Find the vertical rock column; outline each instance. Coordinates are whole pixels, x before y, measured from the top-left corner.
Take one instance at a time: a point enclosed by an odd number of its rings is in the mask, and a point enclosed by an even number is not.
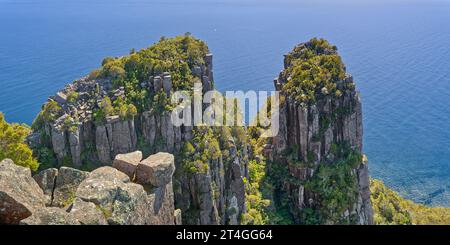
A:
[[[137,166],[136,173],[136,182],[140,184],[145,185],[151,188],[150,194],[149,195],[150,207],[153,214],[150,221],[150,224],[174,224],[175,209],[174,206],[174,195],[173,191],[172,178],[175,171],[174,155],[167,153],[158,153],[153,155],[152,155],[145,159]]]

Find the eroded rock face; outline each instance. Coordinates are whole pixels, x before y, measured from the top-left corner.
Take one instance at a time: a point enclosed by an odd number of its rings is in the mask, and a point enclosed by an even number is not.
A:
[[[140,162],[135,170],[136,181],[141,184],[132,183],[128,175],[114,168],[108,167],[102,167],[90,173],[89,177],[80,184],[76,196],[85,202],[90,202],[103,212],[108,224],[174,224],[174,217],[175,213],[173,188],[172,183],[172,177],[175,170],[174,159],[173,155],[166,153],[158,153]],[[133,162],[131,166],[135,166],[137,159],[141,158],[141,153],[132,153],[128,156],[120,156],[115,165],[129,173],[129,162]],[[127,162],[127,168],[123,167],[125,158]]]
[[[148,157],[148,158],[144,160],[138,165],[136,174],[137,182],[141,184],[150,184],[156,187],[161,187],[166,185],[172,181],[172,177],[174,173],[175,169],[174,155],[167,153],[158,153]]]
[[[373,224],[373,209],[371,204],[370,195],[371,195],[370,188],[369,172],[367,163],[363,163],[357,170],[358,182],[358,203],[355,210],[358,215],[359,219],[359,224],[363,224],[368,225]]]
[[[44,170],[34,176],[33,177],[39,186],[43,191],[46,199],[46,205],[48,206],[52,206],[53,194],[56,184],[56,180],[58,173],[58,169],[54,168],[50,168],[45,170]]]
[[[71,207],[70,208],[70,215],[77,220],[80,224],[85,225],[106,225],[108,224],[106,220],[105,216],[101,209],[97,207],[94,203],[90,202],[86,202],[79,198],[76,198]]]
[[[362,147],[363,134],[361,101],[358,93],[355,88],[352,76],[348,73],[343,80],[336,82],[336,87],[342,92],[340,96],[334,96],[323,93],[312,103],[302,103],[282,90],[283,86],[291,79],[290,74],[282,72],[274,82],[276,88],[285,98],[279,109],[279,134],[273,138],[273,152],[278,164],[284,164],[288,169],[290,175],[303,183],[311,180],[321,164],[333,164],[341,160],[336,152],[336,148],[344,146],[350,150],[362,153]],[[372,210],[370,202],[370,192],[368,186],[368,172],[367,165],[362,162],[351,173],[356,180],[358,193],[355,202],[348,205],[347,209],[342,213],[342,217],[350,223],[359,224],[372,224]],[[303,184],[286,183],[285,190],[291,198],[293,208],[292,210],[293,216],[297,216],[300,211],[305,208],[320,208],[320,200],[318,196],[305,188]],[[301,166],[290,164],[284,152],[291,151],[291,158],[295,159]],[[288,69],[291,62],[285,58],[285,69]],[[328,220],[328,224],[335,222]],[[303,222],[297,218],[297,222]],[[358,218],[350,218],[350,216]]]
[[[180,209],[176,209],[174,213],[174,224],[177,225],[181,225],[182,223],[182,218],[181,211]]]
[[[175,180],[169,180],[168,176],[174,172],[169,168],[166,172],[155,169],[156,175],[150,179],[146,174],[154,168],[142,172],[139,179],[137,174],[133,174],[137,160],[122,159],[116,155],[125,154],[138,150],[148,150],[152,153],[160,152],[179,153],[182,147],[186,141],[191,141],[193,137],[193,126],[173,126],[170,111],[161,111],[151,108],[137,115],[132,119],[124,119],[117,116],[110,116],[100,123],[93,118],[93,112],[99,108],[99,104],[107,95],[113,100],[121,96],[125,96],[126,92],[123,87],[113,88],[111,79],[105,78],[94,78],[84,77],[67,86],[55,96],[48,99],[56,102],[62,109],[55,121],[45,123],[41,130],[32,133],[40,135],[40,144],[52,149],[54,154],[60,163],[70,160],[76,167],[88,163],[98,163],[98,167],[112,165],[127,175],[132,182],[135,176],[140,184],[151,185],[152,188],[165,188],[170,183],[175,183],[177,190],[174,194],[177,205],[182,211],[195,210],[194,220],[200,220],[205,224],[227,224],[232,196],[236,197],[239,209],[238,218],[245,210],[245,188],[243,184],[243,178],[247,176],[246,168],[248,156],[245,149],[238,149],[234,146],[228,151],[240,154],[212,159],[209,163],[211,170],[204,175],[195,177],[182,174],[176,176]],[[147,88],[149,93],[162,92],[167,96],[174,92],[173,75],[166,71],[159,74],[153,74],[140,84],[142,88]],[[213,90],[213,54],[207,54],[201,64],[195,64],[191,69],[194,79],[202,84],[202,92]],[[67,95],[73,91],[79,94],[78,99],[73,103],[59,98],[62,94]],[[78,120],[70,129],[64,126],[64,121],[69,116]],[[239,175],[231,166],[236,160],[241,170]],[[198,190],[210,190],[210,193],[203,193]],[[190,218],[185,220],[190,223],[201,223],[196,221],[190,222]],[[137,135],[142,136],[138,145]],[[204,187],[212,184],[214,188]],[[204,205],[200,200],[207,200]],[[63,201],[59,201],[58,206],[62,205]],[[207,217],[212,213],[214,218]]]
[[[23,219],[27,218],[37,211],[45,207],[46,199],[43,192],[39,186],[31,176],[31,172],[30,169],[16,165],[10,159],[6,159],[0,162],[0,224],[18,224]]]
[[[89,176],[89,172],[87,172],[67,167],[61,167],[58,172],[58,175],[56,179],[55,188],[53,192],[53,199],[50,206],[61,207],[66,207],[72,203],[76,196],[77,189],[81,182]]]

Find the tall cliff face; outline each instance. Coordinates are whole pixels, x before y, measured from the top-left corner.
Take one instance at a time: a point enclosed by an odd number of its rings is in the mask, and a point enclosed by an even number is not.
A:
[[[368,167],[362,156],[362,141],[363,133],[361,104],[359,95],[355,88],[352,76],[344,72],[345,68],[336,52],[336,48],[323,40],[312,39],[311,41],[296,46],[292,52],[285,56],[284,64],[285,68],[274,81],[275,87],[280,92],[283,99],[279,110],[280,132],[273,140],[273,164],[285,169],[288,176],[284,182],[282,190],[288,196],[290,209],[297,223],[321,223],[332,224],[341,223],[364,224],[372,224],[372,210],[370,202]]]
[[[183,222],[187,224],[238,224],[240,215],[245,211],[245,191],[243,179],[246,175],[247,155],[247,144],[236,142],[236,135],[228,135],[226,140],[218,142],[218,154],[197,164],[197,168],[189,168],[190,162],[182,161],[181,156],[187,143],[195,148],[191,155],[201,154],[199,145],[211,139],[203,138],[195,142],[194,137],[200,131],[196,127],[182,126],[173,126],[171,119],[171,109],[174,105],[170,102],[170,96],[174,91],[183,90],[192,91],[194,82],[201,82],[204,92],[213,89],[213,70],[212,57],[204,43],[190,36],[182,36],[171,39],[163,39],[157,44],[125,57],[104,59],[101,69],[93,72],[90,76],[77,80],[48,100],[33,126],[34,133],[28,140],[43,161],[51,162],[52,155],[56,157],[57,165],[71,165],[78,168],[95,167],[99,162],[103,165],[110,165],[116,155],[141,150],[146,155],[161,151],[176,154],[177,173],[173,182],[176,207],[182,208]],[[212,129],[216,132],[220,135],[220,129]],[[229,154],[222,154],[226,150]]]

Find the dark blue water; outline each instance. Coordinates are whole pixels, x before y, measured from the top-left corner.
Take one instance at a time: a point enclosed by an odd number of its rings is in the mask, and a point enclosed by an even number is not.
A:
[[[212,2],[207,0],[184,1],[68,0],[0,0],[0,111],[4,111],[9,121],[30,123],[48,96],[53,94],[64,85],[98,67],[103,57],[127,54],[131,48],[142,48],[156,42],[161,35],[174,36],[188,31],[207,42],[214,56],[216,86],[221,90],[249,89],[272,90],[272,80],[282,68],[282,56],[296,44],[316,36],[323,37],[337,45],[350,73],[354,75],[358,87],[362,94],[365,132],[364,149],[370,160],[371,176],[381,179],[404,196],[431,205],[450,205],[450,4],[445,2],[419,1],[397,1],[388,4],[346,2],[337,4],[329,1],[314,2],[254,0]]]

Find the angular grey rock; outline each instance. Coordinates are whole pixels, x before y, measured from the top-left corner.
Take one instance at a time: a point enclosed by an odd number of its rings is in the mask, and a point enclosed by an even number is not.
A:
[[[237,198],[234,196],[233,196],[230,201],[229,207],[228,209],[229,225],[236,225],[240,224],[238,222],[239,209],[237,201]]]
[[[53,198],[53,193],[55,186],[56,179],[58,174],[58,169],[54,168],[49,168],[38,173],[37,175],[33,176],[34,179],[43,191],[46,198],[46,205],[49,206],[51,205]]]
[[[176,209],[174,212],[174,224],[177,225],[182,225],[182,214],[180,209]]]
[[[143,187],[143,186],[132,183],[127,175],[111,167],[101,167],[101,168],[94,170],[86,180],[81,183],[77,191],[77,196],[84,201],[94,203],[98,208],[102,210],[109,224],[146,224],[149,219],[150,212],[149,212],[147,195]]]
[[[78,127],[77,130],[73,131],[69,131],[69,142],[70,150],[72,158],[72,162],[74,165],[75,166],[80,167],[82,163],[81,160],[81,151],[80,132]]]
[[[65,207],[71,204],[75,198],[77,189],[80,183],[84,180],[89,176],[89,172],[87,172],[67,167],[61,167],[58,172],[58,175],[56,179],[56,185],[53,194],[53,201],[51,202],[51,206],[60,207]]]
[[[208,66],[211,70],[212,69],[213,59],[213,54],[210,53],[208,54],[204,57],[205,62]]]
[[[166,93],[167,97],[171,96],[170,95],[170,92],[172,88],[172,79],[170,74],[165,74],[163,78],[163,86],[164,90]]]
[[[153,225],[174,225],[174,216],[173,218],[175,208],[174,207],[174,195],[173,191],[172,182],[170,182],[163,186],[151,189],[149,192],[148,199],[148,203],[149,217],[148,224]]]
[[[155,142],[156,134],[157,130],[156,127],[156,123],[155,116],[151,111],[147,111],[142,114],[142,133],[146,141],[150,147],[153,147]]]
[[[218,225],[220,221],[218,209],[213,196],[213,192],[210,173],[209,170],[206,174],[202,173],[196,173],[191,181],[191,189],[194,195],[196,204],[198,205],[199,213],[199,225]]]
[[[166,150],[169,152],[173,152],[175,145],[175,134],[174,127],[172,123],[171,117],[171,113],[167,112],[165,112],[162,117],[161,119],[164,120],[161,129],[161,133],[166,142]],[[164,128],[163,126],[164,124]]]
[[[100,208],[96,207],[96,205],[95,204],[90,202],[86,202],[79,198],[76,198],[70,210],[70,215],[79,222],[83,225],[107,225],[107,222],[105,217],[103,213]]]
[[[57,92],[57,93],[54,97],[54,98],[57,103],[62,104],[66,103],[67,99],[67,95],[62,92]]]
[[[109,143],[108,135],[106,127],[103,125],[99,125],[96,127],[95,134],[95,140],[98,159],[99,159],[101,163],[105,164],[109,164],[111,160],[111,147]]]
[[[211,90],[212,88],[212,86],[209,76],[203,76],[202,82],[203,92],[207,92]]]
[[[161,152],[150,156],[146,159],[141,162],[138,166],[136,174],[136,179],[137,183],[144,184],[150,184],[156,187],[160,187],[165,185],[172,181],[172,177],[175,171],[174,156],[168,153],[161,153]]]
[[[53,126],[52,125],[51,132],[51,138],[53,149],[56,155],[59,162],[61,163],[63,158],[67,155],[66,146],[66,138],[65,131],[58,129]]]
[[[31,216],[25,219],[20,221],[20,225],[77,225],[81,224],[77,220],[64,210],[60,208],[52,207],[46,207],[38,210]]]
[[[113,201],[117,193],[117,187],[125,183],[129,183],[130,181],[129,177],[125,174],[111,167],[101,167],[91,172],[88,178],[83,181],[78,187],[76,194],[76,196],[87,202],[92,202],[97,205],[105,206]]]
[[[121,121],[123,120],[118,120],[113,122],[106,125],[106,127],[110,129],[111,133],[110,133],[108,138],[110,141],[110,145],[113,152],[113,156],[119,154],[127,153],[135,150],[137,142],[137,138],[134,124],[134,120],[129,120]]]
[[[371,204],[370,195],[371,195],[370,191],[369,172],[367,163],[362,163],[357,170],[359,189],[358,199],[360,200],[358,205],[357,210],[359,216],[360,224],[364,224],[369,225],[373,224],[373,209]]]
[[[197,77],[200,78],[202,77],[202,70],[200,66],[194,66],[192,70],[192,74]]]
[[[162,88],[162,80],[160,76],[155,76],[153,81],[153,85],[156,92],[160,91]]]
[[[142,152],[140,151],[135,151],[135,152],[124,154],[120,154],[116,156],[113,162],[113,167],[129,176],[131,180],[133,180],[135,175],[136,170],[138,165],[142,159]]]
[[[16,165],[11,159],[6,159],[0,162],[0,224],[18,224],[20,220],[28,217],[38,210],[45,207],[45,197],[43,191],[31,176],[31,172],[30,169]]]

